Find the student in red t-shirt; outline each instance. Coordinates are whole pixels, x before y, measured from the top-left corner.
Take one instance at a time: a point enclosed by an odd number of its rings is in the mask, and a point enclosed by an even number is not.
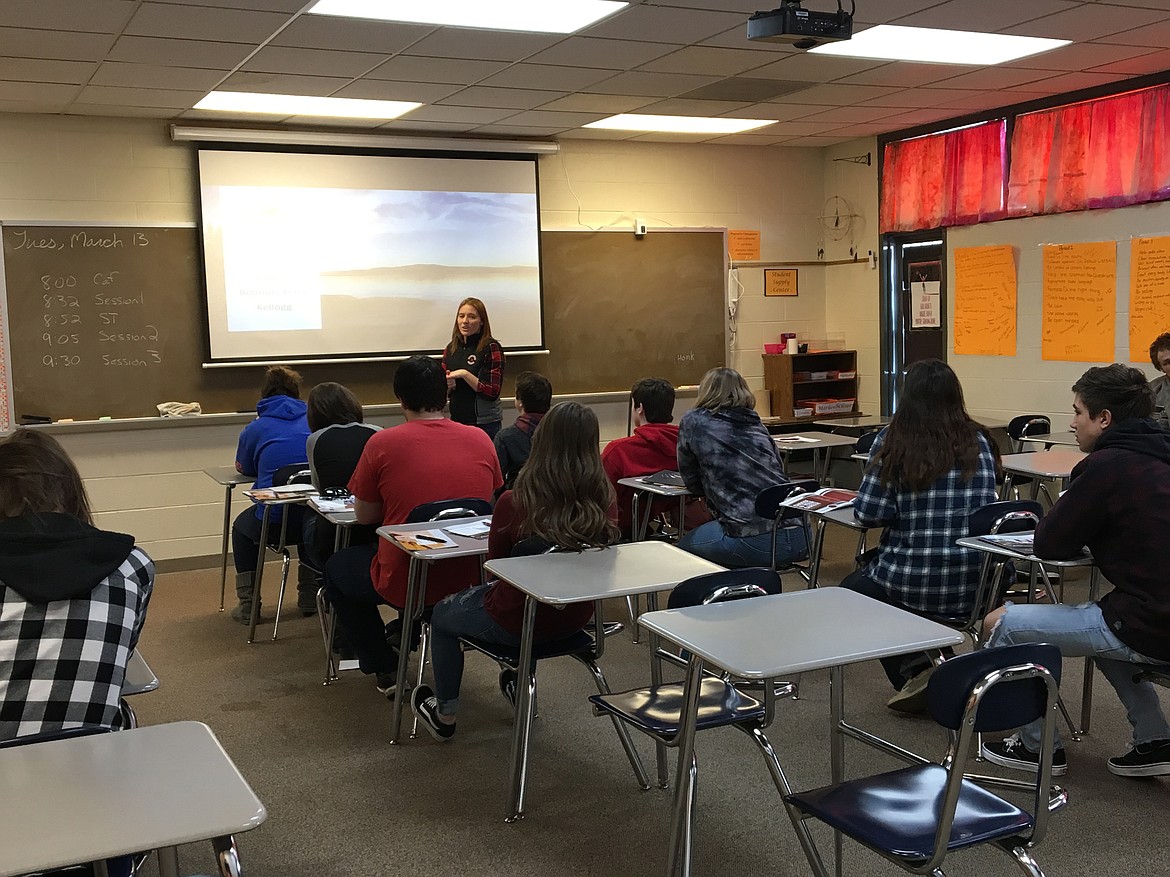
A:
[[[442,413],[447,400],[446,376],[439,362],[422,355],[409,358],[397,368],[393,390],[403,409],[405,423],[377,433],[368,440],[348,486],[355,498],[354,511],[359,524],[384,526],[403,523],[414,508],[426,502],[467,497],[490,501],[502,481],[498,460],[492,441],[483,430],[449,421]],[[388,697],[393,697],[398,659],[387,642],[378,607],[384,603],[401,609],[405,602],[409,558],[405,552],[381,538],[376,545],[361,545],[335,553],[326,564],[323,577],[326,590],[363,673],[376,674],[378,690]],[[479,580],[478,558],[462,558],[435,564],[428,577],[426,598],[429,605]]]
[[[502,494],[495,508],[489,538],[488,558],[509,557],[519,542],[526,541],[525,549],[554,547],[574,551],[605,546],[617,540],[613,491],[600,464],[598,419],[592,410],[574,402],[561,402],[546,414],[534,435],[530,457],[516,479],[515,488]],[[510,646],[519,646],[525,600],[524,594],[504,582],[496,582],[469,588],[436,604],[432,619],[432,664],[436,690],[421,685],[412,693],[412,708],[432,736],[441,741],[453,737],[464,661],[458,638],[464,636]],[[537,642],[562,638],[582,628],[593,615],[592,602],[558,608],[542,605],[537,608],[535,638]]]

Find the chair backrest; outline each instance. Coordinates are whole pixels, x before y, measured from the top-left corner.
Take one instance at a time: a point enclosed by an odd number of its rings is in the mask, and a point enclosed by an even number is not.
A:
[[[519,557],[532,556],[555,552],[557,548],[549,543],[545,540],[535,536],[529,536],[515,543],[510,554],[511,557]]]
[[[1006,429],[1009,436],[1013,441],[1013,448],[1018,451],[1025,437],[1047,434],[1051,432],[1051,422],[1049,418],[1043,415],[1035,414],[1024,414],[1012,418]]]
[[[1016,728],[1043,717],[1051,707],[1048,686],[1042,674],[1034,671],[1040,667],[1058,683],[1061,675],[1061,657],[1058,647],[1046,644],[1024,644],[999,648],[984,648],[946,660],[934,670],[927,687],[927,707],[937,723],[952,730],[958,730],[963,723],[970,699],[981,692],[972,730],[978,732],[997,732]]]
[[[279,467],[274,474],[272,481],[272,486],[280,486],[288,484],[311,484],[311,472],[308,461]]]
[[[668,600],[667,608],[672,609],[781,593],[782,587],[779,574],[775,570],[761,567],[722,571],[693,577],[678,584],[672,591]]]
[[[870,454],[872,446],[880,432],[878,429],[864,434],[857,440],[854,446],[854,453],[861,454]]]
[[[1024,532],[1035,529],[1039,521],[1043,516],[1043,507],[1039,502],[1030,500],[1017,500],[1013,501],[996,501],[983,506],[971,513],[968,520],[968,536],[976,536]]]
[[[486,500],[475,498],[460,498],[458,499],[441,500],[421,504],[413,508],[404,523],[409,524],[489,515],[493,512],[490,503]]]
[[[755,511],[758,516],[771,520],[779,520],[797,517],[803,514],[798,510],[786,508],[780,504],[794,493],[812,492],[819,489],[819,484],[813,479],[800,479],[767,487],[758,494],[755,503]]]

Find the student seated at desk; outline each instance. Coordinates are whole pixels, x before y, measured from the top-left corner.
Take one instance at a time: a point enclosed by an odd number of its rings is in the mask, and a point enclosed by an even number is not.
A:
[[[1153,419],[1164,428],[1170,429],[1170,333],[1163,333],[1157,337],[1151,345],[1149,351],[1151,361],[1160,374],[1149,382],[1153,394],[1154,408]]]
[[[429,357],[416,354],[399,365],[392,386],[402,408],[406,423],[378,432],[368,439],[348,488],[355,498],[354,511],[358,523],[368,525],[402,524],[417,505],[446,499],[475,498],[490,501],[503,482],[492,441],[483,430],[451,421],[442,414],[447,401],[447,380],[441,364]],[[360,671],[376,676],[378,690],[389,699],[395,695],[398,657],[388,644],[378,607],[386,604],[400,609],[405,605],[409,564],[408,554],[381,537],[376,544],[356,546],[335,553],[325,565],[324,584],[346,638],[358,658]],[[429,572],[425,599],[429,605],[480,580],[479,558],[469,557],[437,562]]]
[[[502,494],[495,508],[489,535],[488,558],[508,557],[522,540],[571,551],[605,546],[617,540],[613,491],[602,468],[599,453],[599,424],[594,411],[575,402],[560,402],[549,411],[534,437],[532,452],[513,489]],[[463,636],[509,646],[519,646],[526,598],[522,592],[499,580],[451,595],[435,606],[432,618],[432,666],[436,689],[421,685],[412,693],[412,708],[434,739],[444,741],[453,738],[464,662],[458,639]],[[538,605],[534,642],[560,639],[581,629],[593,615],[592,602],[563,607]],[[501,689],[509,699],[507,675],[501,674]]]
[[[310,432],[306,420],[306,405],[300,398],[301,376],[295,371],[283,366],[272,366],[267,369],[257,408],[257,418],[246,426],[239,438],[235,466],[242,474],[255,477],[254,489],[271,487],[275,473],[281,468],[306,461],[305,445]],[[238,515],[232,527],[233,558],[237,575],[236,590],[239,603],[231,612],[232,619],[244,625],[250,624],[256,567],[260,549],[260,535],[263,506],[256,504]],[[283,507],[275,506],[270,511],[269,541],[274,544],[279,537],[282,515],[288,512],[288,533],[301,534],[303,509],[298,506]],[[309,571],[298,565],[299,583],[309,587],[313,581],[306,581]]]
[[[968,518],[973,511],[996,500],[999,453],[986,429],[967,415],[958,377],[947,364],[935,359],[913,362],[905,372],[897,412],[875,440],[853,508],[858,521],[869,527],[885,527],[874,559],[842,580],[841,586],[912,612],[959,617],[972,612],[982,567],[982,553],[955,545],[956,540],[968,534]],[[889,680],[898,692],[887,702],[890,709],[917,714],[925,709],[925,689],[932,665],[925,653],[881,659]]]
[[[1072,469],[1069,486],[1035,530],[1034,551],[1038,557],[1057,559],[1075,558],[1087,546],[1099,571],[1115,588],[1098,601],[1072,605],[1016,605],[1009,602],[985,619],[989,648],[1042,641],[1057,646],[1064,657],[1091,656],[1124,704],[1133,733],[1130,750],[1107,760],[1108,771],[1123,777],[1170,776],[1170,728],[1160,705],[1157,689],[1149,681],[1134,682],[1135,663],[1170,665],[1170,435],[1152,422],[1153,394],[1140,370],[1119,364],[1088,369],[1073,386],[1073,428],[1079,449],[1089,454]],[[983,744],[983,756],[997,765],[1036,772],[1041,730],[1038,722],[1003,741]],[[1058,738],[1052,774],[1065,774],[1067,760]]]
[[[729,368],[716,368],[708,371],[701,381],[695,405],[680,421],[677,455],[678,469],[690,493],[706,496],[707,508],[715,519],[683,535],[678,547],[725,567],[771,566],[772,558],[772,521],[755,514],[755,498],[767,487],[788,482],[777,448],[755,410],[756,399],[739,372]],[[776,563],[781,567],[808,556],[804,523],[796,519],[778,531],[776,539]]]
[[[504,490],[511,490],[517,476],[530,454],[533,434],[550,406],[553,392],[550,381],[543,375],[526,370],[517,377],[515,392],[515,406],[520,413],[513,424],[500,430],[495,436],[494,442],[504,480]]]
[[[21,428],[0,443],[0,740],[87,726],[120,729],[119,703],[127,664],[141,631],[154,581],[154,564],[129,535],[97,530],[92,524],[89,502],[80,475],[61,445],[48,434]]]

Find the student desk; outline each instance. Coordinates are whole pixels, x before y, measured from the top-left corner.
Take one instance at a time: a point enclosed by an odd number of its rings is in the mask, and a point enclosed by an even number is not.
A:
[[[301,505],[307,502],[311,494],[300,493],[272,499],[254,501],[263,508],[257,563],[254,578],[253,596],[249,626],[248,643],[255,643],[255,630],[259,620],[261,587],[266,558],[271,511],[273,507]],[[274,618],[273,641],[277,640],[281,602],[279,598]],[[283,516],[281,522],[282,531],[286,541],[288,537],[287,530],[287,516]],[[300,542],[299,532],[294,541]]]
[[[484,569],[527,594],[520,646],[520,668],[532,667],[533,637],[538,603],[557,606],[644,594],[654,594],[695,576],[721,571],[722,567],[663,542],[636,542],[601,549],[489,560]],[[511,755],[511,772],[506,821],[512,822],[523,818],[529,744],[534,707],[527,685],[517,685],[516,709]],[[599,651],[604,643],[601,619],[596,618]],[[657,680],[657,662],[651,662]],[[652,640],[650,646],[652,655],[656,645]]]
[[[905,759],[920,760],[910,752],[847,723],[844,714],[844,666],[922,650],[932,651],[963,643],[962,633],[852,591],[828,587],[757,598],[646,613],[640,619],[641,626],[692,654],[686,676],[672,821],[668,875],[675,875],[679,863],[689,864],[690,827],[687,823],[687,771],[694,753],[699,688],[705,664],[742,679],[763,681],[826,668],[830,670],[830,754],[832,782],[844,780],[844,740],[848,736]],[[795,830],[804,845],[805,826],[790,812]],[[836,837],[837,872],[841,870],[841,839]],[[781,768],[779,786],[790,788]]]
[[[1034,478],[1031,497],[1034,501],[1039,494],[1040,479],[1058,479],[1064,484],[1075,465],[1085,458],[1086,454],[1076,449],[1058,449],[1008,455],[1002,457],[1002,464],[1007,476],[1004,483],[1002,496],[1007,497],[1011,486],[1011,476],[1016,473]]]
[[[227,573],[227,561],[232,520],[231,510],[233,489],[239,484],[243,484],[254,481],[254,476],[246,476],[237,471],[234,466],[224,466],[204,469],[203,472],[225,488],[224,501],[224,512],[221,554],[221,594],[219,608],[220,612],[224,611]]]
[[[864,539],[870,528],[857,520],[852,505],[824,512],[809,513],[808,516],[814,527],[813,543],[810,552],[809,579],[810,587],[819,587],[819,570],[822,558],[827,525],[832,524],[850,529],[860,534],[859,549],[864,547]]]
[[[891,418],[877,415],[859,416],[822,420],[813,420],[813,425],[836,431],[840,430],[852,435],[859,436],[866,432],[876,430],[888,425]]]
[[[156,690],[160,685],[160,681],[143,658],[137,649],[131,653],[127,666],[121,693],[123,697],[146,693]]]
[[[776,435],[772,437],[780,453],[784,456],[786,469],[789,453],[798,450],[811,450],[813,454],[813,471],[812,476],[821,486],[827,483],[832,447],[852,446],[857,442],[855,437],[813,431],[780,435]]]
[[[957,545],[1021,563],[1035,564],[1061,569],[1090,567],[1089,601],[1095,601],[1098,597],[1100,577],[1092,556],[1086,551],[1080,557],[1063,560],[1051,560],[1039,557],[1034,554],[1026,555],[1002,545],[995,545],[977,537],[964,537],[957,540]],[[1078,740],[1090,730],[1094,666],[1092,657],[1086,657],[1082,687],[1082,701],[1080,727],[1075,726],[1061,700],[1059,705],[1074,739]],[[1028,602],[1032,602],[1035,582],[1035,576],[1029,586]]]
[[[1046,450],[1051,450],[1054,445],[1064,446],[1079,447],[1075,435],[1072,431],[1064,431],[1066,432],[1043,434],[1023,437],[1023,441],[1028,442],[1043,443]]]
[[[267,812],[206,724],[185,721],[111,733],[46,742],[0,750],[0,877],[5,877],[99,861],[127,854],[157,848],[161,877],[178,876],[177,845],[212,839],[217,851],[231,849],[232,834],[253,829],[265,821]]]
[[[406,603],[401,612],[402,623],[390,744],[397,744],[400,735],[403,707],[407,697],[405,686],[409,661],[413,620],[422,613],[425,603],[427,577],[431,565],[440,561],[472,556],[486,556],[488,549],[488,539],[459,536],[448,531],[446,527],[491,521],[490,515],[411,524],[390,525],[377,528],[377,535],[399,549],[409,554],[409,562]],[[418,533],[430,530],[442,530],[447,537],[457,544],[453,547],[441,547],[419,551],[409,551],[394,539],[392,533]],[[420,661],[425,660],[425,655],[420,655]]]
[[[679,535],[681,536],[687,498],[692,495],[686,487],[662,484],[646,481],[644,476],[618,479],[618,484],[632,488],[633,492],[631,519],[633,526],[633,541],[644,541],[649,526],[653,497],[678,498]],[[647,494],[647,507],[644,515],[640,514],[640,496]]]

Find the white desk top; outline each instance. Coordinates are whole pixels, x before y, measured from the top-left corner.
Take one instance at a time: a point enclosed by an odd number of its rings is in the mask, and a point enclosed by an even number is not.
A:
[[[484,521],[490,524],[491,516],[481,516],[428,522],[416,524],[402,524],[379,527],[376,532],[378,536],[411,556],[427,561],[434,561],[487,554],[489,540],[485,537],[477,539],[450,533],[446,528],[450,526],[463,525]],[[424,532],[429,530],[442,530],[447,537],[456,543],[456,547],[444,547],[420,551],[409,551],[390,535],[395,532],[401,533]]]
[[[627,477],[618,480],[618,484],[630,487],[636,490],[660,496],[677,497],[691,495],[686,486],[674,486],[644,481],[642,477]]]
[[[575,553],[565,552],[523,557],[494,559],[485,563],[486,570],[545,604],[560,605],[633,595],[671,589],[680,582],[698,575],[722,571],[722,567],[663,542],[646,541]]]
[[[888,417],[873,415],[861,415],[850,417],[821,420],[814,420],[813,425],[834,429],[839,428],[867,429],[872,428],[879,428],[888,424],[892,420]]]
[[[1066,431],[1064,432],[1044,434],[1029,436],[1022,440],[1029,442],[1042,443],[1048,445],[1054,445],[1078,447],[1075,435],[1072,431]]]
[[[339,526],[349,526],[356,525],[356,515],[352,508],[340,511],[325,511],[320,508],[319,503],[322,501],[320,495],[314,495],[309,498],[308,503],[311,508],[330,522]]]
[[[826,587],[777,595],[641,614],[639,624],[734,675],[745,679],[764,679],[963,643],[965,637],[958,631],[846,589]]]
[[[267,812],[207,726],[196,722],[179,722],[105,734],[36,744],[0,750],[0,877],[7,877],[247,831],[265,822]]]
[[[824,448],[855,445],[857,437],[839,435],[815,431],[806,432],[782,434],[772,436],[773,441],[782,452],[801,450],[812,450]]]
[[[1073,467],[1088,455],[1076,449],[1059,448],[1052,450],[1006,455],[1002,459],[1003,468],[1014,473],[1038,477],[1063,478],[1068,477]]]
[[[1075,558],[1060,560],[1052,560],[1039,557],[1034,554],[1027,555],[1002,545],[996,545],[985,541],[977,537],[962,537],[956,541],[959,546],[1013,559],[1042,563],[1046,566],[1061,567],[1082,567],[1094,565],[1094,560],[1086,549],[1082,555]]]
[[[131,653],[127,666],[121,693],[124,697],[145,693],[156,690],[160,685],[160,681],[138,651],[136,650]]]
[[[222,466],[203,469],[204,473],[217,482],[222,485],[234,485],[252,482],[256,477],[244,475],[237,471],[234,466]]]

